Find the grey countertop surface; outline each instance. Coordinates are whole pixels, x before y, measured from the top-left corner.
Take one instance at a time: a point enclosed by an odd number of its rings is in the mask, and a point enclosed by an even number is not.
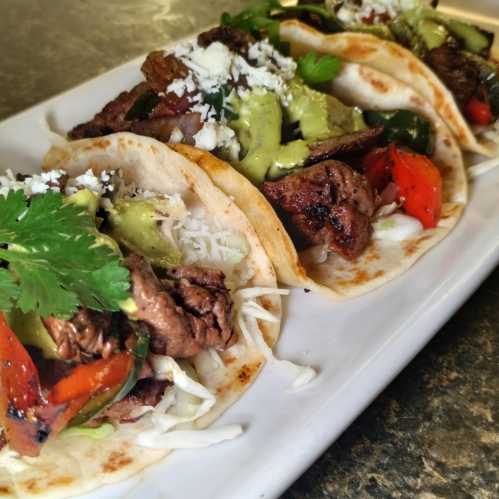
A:
[[[355,498],[373,497],[462,498],[499,498],[499,268],[490,277],[419,355],[305,474],[283,494],[282,499]],[[0,22],[0,120],[165,43],[183,37],[216,22],[223,9],[235,11],[251,2],[240,0],[218,0],[212,1],[178,0],[2,0]]]

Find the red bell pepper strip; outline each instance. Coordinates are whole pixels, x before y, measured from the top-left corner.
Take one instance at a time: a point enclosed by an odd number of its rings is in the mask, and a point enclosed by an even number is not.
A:
[[[49,402],[53,404],[60,404],[78,398],[87,394],[92,394],[103,389],[115,386],[125,381],[134,364],[133,355],[127,352],[123,352],[114,355],[106,359],[100,359],[91,363],[77,366],[70,375],[60,380],[51,390],[48,396]]]
[[[436,227],[441,215],[442,201],[442,178],[438,169],[428,157],[421,155],[415,154],[399,149],[393,143],[389,148],[389,156],[393,165],[392,170],[393,179],[399,189],[399,195],[402,202],[404,211],[409,215],[419,219],[425,228],[432,228]]]
[[[392,176],[392,167],[388,153],[388,147],[378,148],[371,151],[361,159],[361,163],[363,170],[368,181],[371,186],[381,193],[391,180]]]
[[[6,322],[4,315],[0,313],[0,424],[4,429],[9,446],[22,455],[35,456],[39,454],[41,446],[49,436],[59,433],[87,402],[94,393],[105,388],[123,384],[134,365],[133,356],[129,353],[119,353],[107,359],[100,359],[90,364],[80,365],[67,377],[59,381],[50,391],[47,402],[43,397],[37,368],[27,351]]]
[[[48,429],[45,421],[34,414],[33,408],[39,405],[43,402],[38,371],[29,354],[6,322],[4,315],[0,312],[0,423],[5,432],[7,440],[11,448],[24,455],[34,456],[38,455],[41,444],[48,435]]]
[[[466,114],[469,119],[475,124],[480,125],[486,125],[490,124],[493,120],[493,116],[490,104],[475,97],[472,97],[466,105]]]

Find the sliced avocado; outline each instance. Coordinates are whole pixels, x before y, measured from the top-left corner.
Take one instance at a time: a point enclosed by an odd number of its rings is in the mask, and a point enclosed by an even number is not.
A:
[[[95,218],[98,207],[99,199],[97,195],[88,189],[82,189],[71,195],[66,197],[65,200],[66,203],[74,204],[80,207],[84,208]]]
[[[180,264],[182,259],[180,251],[173,243],[162,236],[159,226],[157,209],[153,200],[122,199],[115,202],[114,209],[109,212],[109,221],[112,229],[111,236],[129,249],[147,258],[155,265],[162,267],[170,267]]]
[[[402,14],[402,17],[419,35],[424,36],[419,30],[419,25],[422,20],[428,20],[443,26],[463,44],[465,49],[476,54],[487,53],[493,42],[494,38],[494,34],[469,24],[449,18],[434,9],[426,7],[418,7],[407,11]]]
[[[236,111],[239,118],[229,123],[236,133],[243,149],[244,157],[236,166],[246,177],[256,184],[263,182],[268,171],[272,164],[274,155],[280,146],[281,135],[282,112],[278,96],[271,92],[251,92],[237,103]]]
[[[461,41],[464,45],[465,49],[473,53],[478,54],[487,53],[493,43],[494,37],[493,33],[483,30],[477,27],[460,21],[448,19],[445,23],[447,29]]]
[[[289,86],[292,98],[286,109],[288,122],[299,122],[301,132],[305,140],[318,140],[340,135],[366,128],[362,118],[362,114],[359,110],[345,105],[333,96],[315,90],[305,85],[298,79],[294,79]]]
[[[56,344],[45,327],[39,315],[34,312],[24,313],[18,309],[13,309],[9,312],[5,314],[9,325],[23,345],[27,345],[35,347],[41,350],[44,357],[48,359],[58,359],[59,357]]]
[[[422,38],[425,43],[428,50],[431,50],[439,47],[445,43],[448,38],[449,34],[445,27],[443,25],[433,21],[429,19],[421,19],[418,24],[418,32]]]

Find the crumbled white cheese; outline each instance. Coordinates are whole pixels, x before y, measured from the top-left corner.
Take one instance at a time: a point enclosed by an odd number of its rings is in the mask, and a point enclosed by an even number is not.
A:
[[[238,143],[235,133],[232,129],[225,125],[211,121],[204,124],[200,131],[194,135],[195,145],[201,149],[210,151],[218,147],[226,149],[231,157],[237,160],[240,149],[239,141]]]
[[[8,169],[3,176],[0,176],[0,195],[7,196],[8,192],[11,191],[23,190],[26,196],[30,196],[38,194],[43,194],[49,191],[60,192],[60,188],[59,183],[60,179],[65,173],[61,170],[53,170],[32,175],[22,180],[18,181],[12,171]]]
[[[109,183],[111,177],[104,169],[97,177],[90,168],[85,173],[74,178],[68,180],[65,190],[65,195],[71,195],[82,189],[87,189],[94,193],[100,195],[108,191],[112,191],[115,187]]]
[[[374,23],[380,23],[384,22],[384,18],[387,14],[391,20],[401,13],[414,8],[418,6],[421,2],[420,0],[360,0],[349,0],[341,2],[334,0],[326,2],[330,9],[335,9],[339,3],[341,6],[337,13],[338,19],[347,25],[357,23],[361,23],[368,19]]]
[[[178,97],[182,97],[186,92],[191,93],[196,90],[196,85],[194,81],[191,73],[189,73],[185,79],[175,79],[166,89],[167,92],[171,92],[175,93]]]
[[[234,132],[227,125],[225,111],[231,109],[231,98],[235,95],[242,97],[251,89],[260,89],[275,92],[280,98],[284,107],[290,102],[291,95],[287,88],[287,82],[295,76],[297,66],[294,60],[279,53],[268,41],[264,40],[250,45],[248,53],[249,64],[241,55],[231,51],[226,45],[216,41],[205,47],[199,47],[196,41],[189,44],[182,44],[174,49],[173,54],[186,65],[189,71],[185,79],[175,79],[164,91],[172,92],[181,97],[188,93],[191,105],[188,111],[200,114],[204,126],[194,137],[196,147],[210,151],[216,148],[224,148],[232,159],[238,159],[240,147]],[[206,101],[205,95],[215,94],[224,89],[233,87],[230,95],[224,97],[222,109],[217,109],[210,103]],[[244,77],[244,87],[240,84],[241,77]],[[171,141],[176,142],[179,135],[176,135]]]

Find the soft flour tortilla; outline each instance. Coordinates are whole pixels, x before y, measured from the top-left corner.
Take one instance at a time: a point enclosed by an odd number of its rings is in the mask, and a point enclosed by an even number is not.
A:
[[[339,75],[331,85],[331,92],[345,103],[369,109],[389,110],[406,109],[419,113],[432,123],[436,138],[433,160],[440,170],[444,180],[442,217],[437,228],[425,231],[417,237],[400,242],[372,240],[366,251],[354,263],[330,252],[326,262],[319,264],[309,261],[297,252],[283,225],[266,199],[257,188],[227,163],[206,152],[181,144],[171,146],[199,165],[209,174],[216,185],[233,197],[252,223],[274,264],[279,280],[284,284],[312,289],[326,294],[337,300],[358,296],[378,287],[401,274],[411,266],[426,252],[446,236],[457,222],[467,201],[467,181],[461,152],[451,132],[431,106],[412,89],[387,75],[371,68],[350,63],[345,63]]]
[[[423,62],[408,50],[397,43],[381,39],[371,34],[349,32],[326,35],[305,24],[295,20],[287,20],[280,23],[280,35],[283,41],[290,43],[292,56],[301,55],[311,50],[321,53],[333,54],[344,60],[368,66],[385,73],[405,83],[415,90],[436,109],[455,135],[463,149],[487,156],[496,156],[499,152],[497,144],[487,141],[479,141],[461,113],[452,94],[431,69]]]
[[[96,172],[118,168],[124,172],[127,179],[143,189],[165,194],[180,193],[183,197],[196,196],[221,226],[233,229],[245,236],[250,249],[246,264],[255,273],[245,287],[260,286],[276,288],[276,279],[272,265],[248,219],[232,200],[213,184],[208,175],[191,162],[161,143],[149,138],[122,133],[102,138],[77,141],[50,150],[43,165],[44,169],[62,168],[73,177],[91,168]],[[0,497],[44,497],[57,498],[81,494],[106,484],[123,480],[164,457],[170,451],[142,448],[133,444],[135,425],[125,424],[109,438],[97,441],[84,437],[58,437],[44,446],[38,458],[24,458],[21,464],[28,464],[24,470],[17,460],[0,458]],[[217,403],[208,414],[193,424],[194,429],[207,427],[238,399],[254,380],[264,363],[262,352],[248,346],[240,336],[239,342],[227,352],[221,352],[226,368],[218,370],[207,352],[197,355],[194,361],[201,382],[217,396]],[[268,345],[273,346],[279,335],[280,323],[258,322]],[[270,295],[261,299],[261,304],[277,318],[282,317],[280,296]]]

